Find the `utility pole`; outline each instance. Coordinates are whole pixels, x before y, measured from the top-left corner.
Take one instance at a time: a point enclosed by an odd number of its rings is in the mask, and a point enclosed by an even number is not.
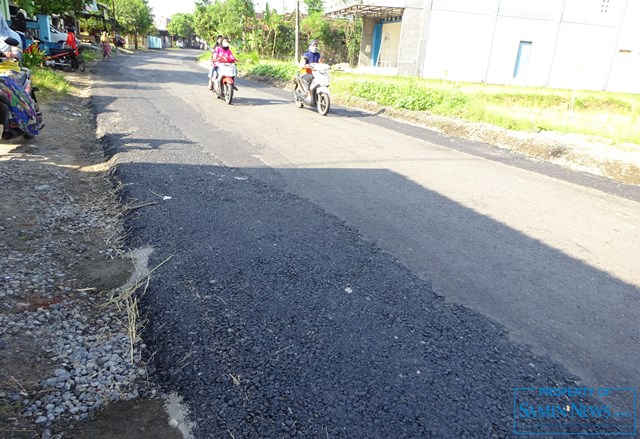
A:
[[[112,0],[112,17],[114,24],[114,26],[117,26],[116,13],[116,5],[115,0]]]
[[[295,14],[296,14],[295,21],[295,61],[296,63],[300,62],[300,51],[299,47],[300,41],[300,16],[299,12],[300,2],[301,1],[297,0],[297,2]]]

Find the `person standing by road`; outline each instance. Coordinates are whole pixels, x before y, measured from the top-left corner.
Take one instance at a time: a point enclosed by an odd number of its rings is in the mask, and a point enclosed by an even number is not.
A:
[[[111,47],[110,42],[110,38],[106,30],[102,32],[102,34],[100,40],[102,48],[103,56],[103,62],[105,59],[110,62]]]

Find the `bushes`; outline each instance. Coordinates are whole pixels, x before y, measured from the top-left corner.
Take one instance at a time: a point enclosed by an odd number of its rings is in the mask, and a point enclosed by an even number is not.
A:
[[[41,66],[44,59],[45,53],[41,50],[40,50],[36,44],[33,44],[23,51],[22,63],[26,68],[32,69]]]
[[[243,65],[248,66],[258,64],[260,60],[260,56],[257,52],[253,51],[254,52],[240,52],[236,54],[236,57],[239,63]]]

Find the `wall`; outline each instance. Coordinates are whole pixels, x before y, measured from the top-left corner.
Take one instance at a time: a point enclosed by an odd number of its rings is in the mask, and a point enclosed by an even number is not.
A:
[[[637,24],[640,16],[640,1],[629,1],[623,23],[620,32],[608,82],[608,90],[613,91],[626,91],[634,93],[640,93],[640,26]]]
[[[637,91],[640,87],[638,79],[640,75],[640,0],[433,0],[429,19],[424,25],[427,34],[421,76],[456,80],[556,87]],[[515,69],[521,43],[530,43],[528,57],[520,64],[516,78]],[[408,42],[403,36],[403,47]]]
[[[401,35],[401,41],[398,53],[398,75],[416,75],[418,71],[418,61],[421,57],[420,51],[421,47],[420,41],[423,37],[424,25],[423,21],[424,9],[415,7],[407,7],[404,11],[402,18]]]
[[[484,79],[484,67],[490,52],[491,33],[489,28],[491,23],[490,17],[485,15],[458,13],[446,11],[433,11],[430,26],[423,71],[424,76],[434,78],[444,78],[452,80],[480,81]]]
[[[364,17],[363,20],[363,26],[359,58],[358,62],[358,66],[368,66],[372,65],[372,44],[374,29],[376,22],[377,21],[373,19]]]
[[[606,89],[611,65],[614,59],[619,32],[626,8],[627,0],[566,0],[565,7],[559,33],[552,67],[547,85],[551,87],[572,88]]]

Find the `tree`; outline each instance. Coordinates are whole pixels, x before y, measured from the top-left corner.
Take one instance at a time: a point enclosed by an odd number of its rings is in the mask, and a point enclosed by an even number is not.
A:
[[[253,23],[255,19],[255,12],[252,0],[228,0],[224,1],[216,0],[215,2],[203,1],[196,3],[196,10],[194,14],[194,29],[196,34],[200,37],[211,43],[215,40],[217,35],[220,34],[227,36],[231,39],[241,39],[245,41],[247,36],[245,32],[248,28],[253,27]]]
[[[322,46],[329,46],[333,43],[332,40],[331,28],[328,21],[321,12],[314,12],[303,19],[301,23],[301,33],[306,34],[308,42],[314,39],[318,39]]]
[[[224,35],[225,35],[232,39],[240,39],[245,40],[245,30],[255,18],[255,12],[252,0],[227,0],[224,4],[223,13],[218,30]]]
[[[135,48],[138,49],[138,36],[147,34],[153,27],[153,14],[146,0],[114,0],[114,4],[117,12],[117,23],[124,32],[135,35]]]
[[[309,15],[313,14],[314,13],[320,13],[324,11],[324,9],[323,0],[304,0],[305,3],[307,7],[307,11]]]
[[[53,14],[74,13],[82,11],[87,6],[93,2],[90,0],[33,0],[33,12],[36,14],[44,14],[46,15]],[[20,7],[24,6],[28,7],[30,0],[23,0],[18,3]]]
[[[222,12],[223,4],[218,2],[211,4],[208,2],[203,2],[201,3],[197,3],[193,18],[193,22],[194,32],[201,38],[211,44],[215,41],[218,34],[218,29]]]
[[[193,15],[186,13],[177,13],[172,16],[168,26],[168,32],[172,35],[187,39],[193,35],[194,26],[193,25]]]

